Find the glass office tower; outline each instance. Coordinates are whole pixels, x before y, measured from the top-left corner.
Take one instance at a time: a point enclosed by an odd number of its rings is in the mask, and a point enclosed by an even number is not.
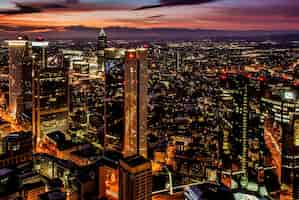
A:
[[[57,59],[52,59],[52,57],[49,57],[47,52],[48,46],[48,42],[44,41],[38,41],[36,42],[32,42],[33,60],[33,86],[33,106],[32,113],[33,111],[32,123],[35,145],[38,145],[44,138],[46,134],[56,131],[66,132],[67,128],[67,118],[68,112],[67,101],[68,93],[67,87],[68,81],[67,70],[62,63],[62,59],[60,55]]]
[[[9,110],[13,117],[19,121],[22,120],[23,117],[30,116],[31,112],[32,105],[31,90],[31,85],[32,77],[31,72],[32,68],[31,63],[31,51],[30,42],[24,37],[20,37],[16,40],[12,40],[8,41],[9,53]]]

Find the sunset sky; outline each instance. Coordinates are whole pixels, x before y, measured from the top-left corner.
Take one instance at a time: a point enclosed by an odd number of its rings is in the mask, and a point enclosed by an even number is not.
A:
[[[116,26],[121,26],[142,28],[165,27],[188,28],[234,30],[299,30],[299,0],[159,0],[66,0],[0,0],[0,30],[8,32],[13,31],[17,28],[29,31],[47,31],[53,28],[61,31],[64,27],[73,26],[99,27]]]

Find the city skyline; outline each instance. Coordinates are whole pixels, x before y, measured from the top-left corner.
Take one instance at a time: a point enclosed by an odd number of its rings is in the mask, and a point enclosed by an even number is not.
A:
[[[299,35],[298,18],[299,0],[85,0],[2,0],[0,4],[0,200],[226,200],[299,200]]]

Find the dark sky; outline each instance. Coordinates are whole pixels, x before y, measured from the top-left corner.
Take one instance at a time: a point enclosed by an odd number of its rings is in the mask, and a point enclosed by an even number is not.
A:
[[[64,31],[64,27],[73,26],[101,27],[114,26],[119,26],[143,28],[168,27],[231,30],[299,30],[299,0],[80,0],[0,0],[0,30],[7,32],[14,32],[14,28],[23,29],[28,32],[46,32],[53,29],[60,31]]]

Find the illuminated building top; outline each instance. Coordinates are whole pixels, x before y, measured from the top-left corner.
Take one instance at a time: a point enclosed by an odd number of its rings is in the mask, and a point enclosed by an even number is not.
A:
[[[48,47],[49,43],[50,42],[42,41],[35,41],[31,43],[32,45],[32,47]]]
[[[100,37],[106,37],[106,34],[103,28],[101,28],[101,30],[99,34]]]
[[[9,46],[25,46],[26,45],[28,41],[26,40],[8,40],[7,42]]]

